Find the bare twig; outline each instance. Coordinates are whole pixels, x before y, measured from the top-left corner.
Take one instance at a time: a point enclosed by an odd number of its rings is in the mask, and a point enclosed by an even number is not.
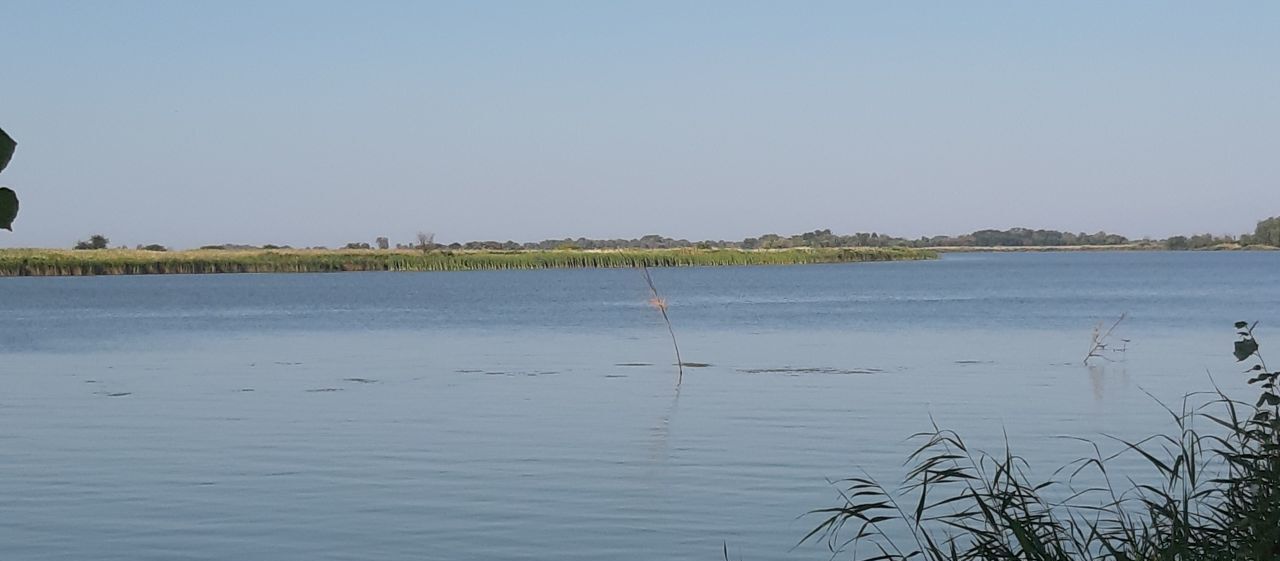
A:
[[[642,264],[641,266],[644,277],[652,295],[649,303],[659,310],[668,328],[677,360],[678,372],[678,377],[677,386],[681,385],[683,373],[683,363],[675,334],[667,312],[667,303],[665,299],[660,296],[652,279],[647,266]]]
[[[1127,318],[1127,312],[1123,312],[1119,317],[1105,332],[1102,332],[1103,323],[1099,322],[1094,328],[1091,341],[1091,346],[1083,362],[1086,365],[1091,358],[1101,358],[1105,360],[1112,360],[1105,355],[1106,351],[1116,352],[1125,352],[1127,348],[1128,339],[1121,339],[1122,346],[1117,349],[1110,348],[1110,338],[1117,326]]]
[[[434,233],[419,231],[416,237],[418,242],[417,248],[425,254],[434,248]]]

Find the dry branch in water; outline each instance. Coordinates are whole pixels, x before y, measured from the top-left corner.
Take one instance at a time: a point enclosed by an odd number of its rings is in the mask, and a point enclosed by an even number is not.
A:
[[[1102,330],[1103,323],[1099,322],[1094,328],[1091,340],[1091,346],[1083,362],[1086,365],[1091,358],[1101,358],[1104,360],[1112,360],[1105,355],[1106,352],[1126,352],[1129,339],[1119,339],[1122,345],[1118,348],[1110,348],[1111,343],[1110,339],[1117,326],[1127,318],[1127,312],[1121,314],[1117,320],[1104,333]]]
[[[659,310],[668,328],[677,360],[678,372],[678,377],[677,386],[681,385],[683,373],[683,363],[680,353],[677,340],[667,312],[667,303],[665,299],[660,296],[652,279],[647,266],[641,265],[642,272],[652,295],[649,304]]]

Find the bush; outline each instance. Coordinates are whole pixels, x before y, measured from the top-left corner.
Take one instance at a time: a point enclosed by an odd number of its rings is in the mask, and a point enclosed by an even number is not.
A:
[[[78,241],[74,247],[77,250],[96,250],[107,249],[109,245],[109,239],[102,235],[98,234],[94,234],[87,240]]]

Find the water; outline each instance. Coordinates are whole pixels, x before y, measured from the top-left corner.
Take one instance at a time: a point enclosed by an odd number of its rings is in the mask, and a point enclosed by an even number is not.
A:
[[[837,502],[829,480],[868,472],[892,483],[900,474],[909,434],[929,427],[929,416],[991,450],[1008,441],[1043,474],[1089,451],[1054,436],[1140,436],[1168,429],[1168,419],[1150,395],[1169,401],[1216,383],[1235,396],[1248,392],[1229,352],[1234,320],[1259,318],[1263,348],[1280,337],[1267,326],[1280,321],[1280,253],[950,254],[940,261],[817,266],[654,270],[653,277],[667,299],[685,360],[710,366],[688,369],[678,390],[670,340],[639,273],[628,270],[0,279],[0,551],[3,559],[530,559],[599,560],[720,559],[723,543],[745,559],[826,559],[820,545],[792,546],[817,520],[798,515]],[[1093,326],[1128,312],[1116,335],[1130,339],[1126,350],[1092,368],[1081,365]]]

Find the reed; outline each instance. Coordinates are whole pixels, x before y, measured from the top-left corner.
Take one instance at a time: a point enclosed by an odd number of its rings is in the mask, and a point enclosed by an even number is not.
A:
[[[1187,396],[1180,411],[1165,407],[1175,422],[1176,430],[1135,442],[1114,438],[1123,451],[1107,456],[1091,441],[1094,453],[1041,482],[1030,478],[1028,464],[1005,447],[1002,454],[988,454],[972,449],[954,432],[938,428],[915,436],[924,441],[908,460],[910,468],[900,489],[890,490],[868,476],[843,480],[840,505],[811,512],[824,518],[802,541],[821,540],[833,551],[864,561],[1075,560],[1123,561],[1280,560],[1280,399],[1275,391],[1280,373],[1269,371],[1259,352],[1252,325],[1239,321],[1235,355],[1238,360],[1256,359],[1247,372],[1261,391],[1256,403],[1237,402],[1218,391],[1204,406],[1192,406],[1195,394]],[[1130,476],[1122,487],[1110,471],[1111,460],[1122,454],[1137,454],[1152,469],[1148,477]],[[1087,472],[1096,483],[1080,489],[1073,484]]]
[[[233,273],[303,273],[361,271],[453,271],[568,268],[614,268],[814,264],[933,259],[938,255],[934,251],[906,248],[832,248],[828,249],[746,250],[725,249],[470,251],[356,250],[204,250],[160,252],[140,250],[80,250],[14,249],[0,250],[0,276],[60,276]]]

